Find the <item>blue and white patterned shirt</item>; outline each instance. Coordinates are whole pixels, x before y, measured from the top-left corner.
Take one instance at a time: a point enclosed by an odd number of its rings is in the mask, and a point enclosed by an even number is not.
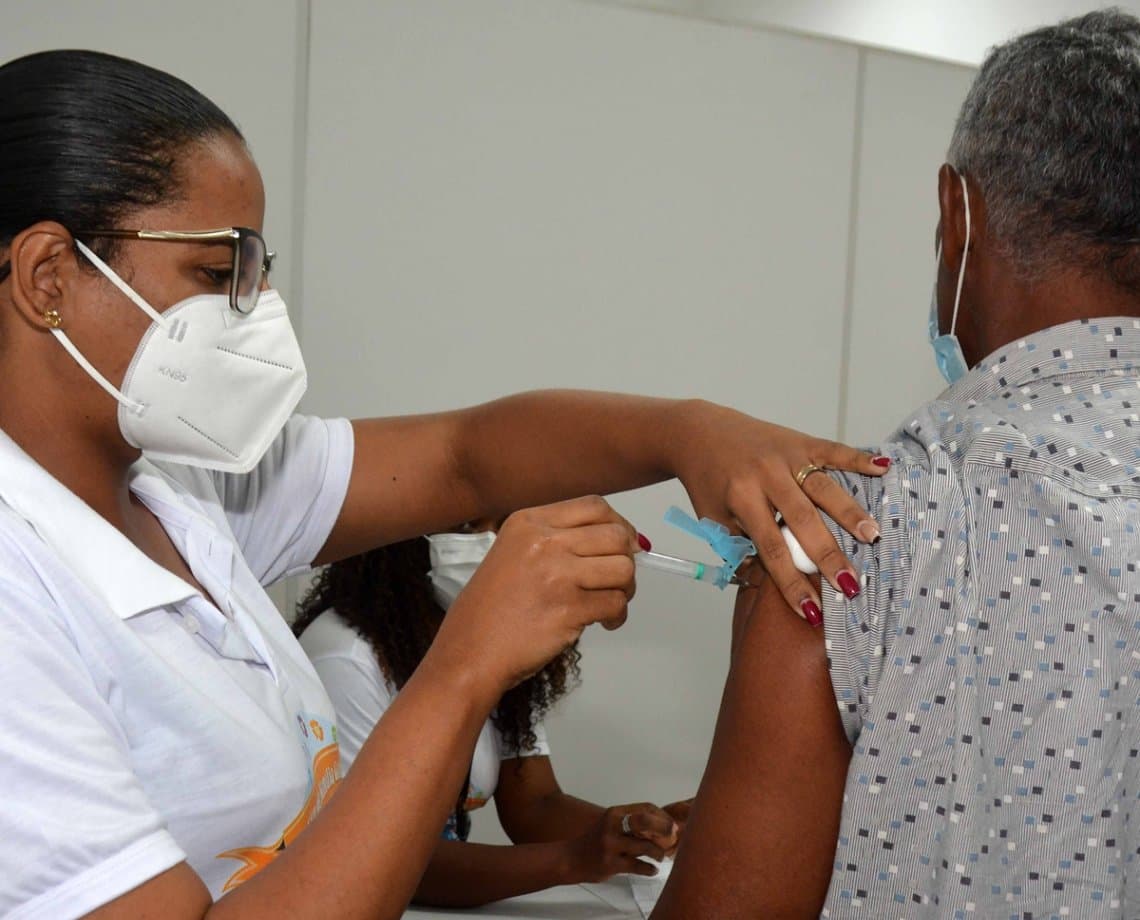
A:
[[[885,445],[894,465],[883,479],[835,474],[881,523],[882,541],[867,548],[843,534],[841,543],[863,572],[864,592],[851,603],[824,585],[826,639],[836,700],[853,749],[832,881],[823,916],[831,918],[1111,918],[1140,916],[1140,770],[1140,319],[1110,318],[1064,324],[1008,345],[919,411]]]

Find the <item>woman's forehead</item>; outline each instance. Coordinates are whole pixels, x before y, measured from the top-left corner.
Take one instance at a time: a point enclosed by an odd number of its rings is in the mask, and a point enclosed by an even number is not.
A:
[[[234,137],[217,137],[196,144],[188,149],[177,163],[180,181],[178,199],[145,210],[164,220],[170,226],[152,228],[188,230],[240,226],[262,231],[265,203],[264,188],[259,171],[243,142]]]

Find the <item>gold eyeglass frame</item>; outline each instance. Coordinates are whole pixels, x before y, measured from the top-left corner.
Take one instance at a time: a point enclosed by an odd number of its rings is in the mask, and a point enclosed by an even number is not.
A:
[[[154,241],[194,243],[218,243],[228,241],[232,243],[233,257],[230,284],[229,300],[231,309],[240,314],[247,315],[256,307],[262,283],[270,272],[277,253],[269,250],[262,235],[251,228],[241,227],[230,227],[207,230],[189,231],[133,229],[99,229],[74,231],[76,236],[96,236]],[[237,289],[240,277],[242,243],[248,236],[259,240],[265,254],[254,290],[253,304],[248,309],[242,309],[239,304]]]

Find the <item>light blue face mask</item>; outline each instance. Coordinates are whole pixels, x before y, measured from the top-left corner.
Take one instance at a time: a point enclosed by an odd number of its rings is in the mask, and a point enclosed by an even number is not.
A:
[[[941,254],[941,241],[939,241],[936,254],[936,275],[931,300],[928,334],[940,372],[948,383],[952,384],[965,375],[968,371],[968,366],[955,331],[967,260],[971,235],[971,219],[967,184],[964,176],[960,176],[963,189],[965,210],[965,244],[961,260],[950,329],[947,334],[939,334],[939,324],[937,294],[937,272]]]

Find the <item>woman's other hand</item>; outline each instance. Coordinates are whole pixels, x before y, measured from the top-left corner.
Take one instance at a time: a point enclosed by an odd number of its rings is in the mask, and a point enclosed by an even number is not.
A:
[[[455,650],[463,659],[477,661],[480,670],[499,679],[502,692],[529,676],[577,639],[585,627],[598,621],[611,630],[624,623],[635,588],[633,555],[638,549],[636,530],[600,497],[586,497],[516,512],[505,521],[490,552],[448,611],[434,645]]]
[[[757,544],[758,556],[789,605],[812,620],[807,604],[812,604],[817,617],[821,606],[817,591],[795,567],[774,516],[778,511],[826,579],[849,598],[858,593],[858,575],[833,538],[816,509],[821,509],[855,537],[868,544],[879,537],[878,523],[829,476],[810,473],[797,484],[796,474],[814,468],[830,468],[877,476],[889,469],[889,459],[749,417],[737,411],[698,400],[683,407],[676,442],[675,471],[686,488],[697,514],[738,527]]]

